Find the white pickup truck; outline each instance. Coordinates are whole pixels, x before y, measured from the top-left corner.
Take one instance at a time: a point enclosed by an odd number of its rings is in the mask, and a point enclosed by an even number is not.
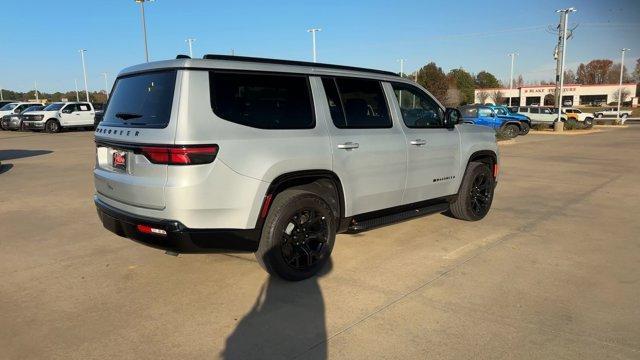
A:
[[[594,114],[596,118],[611,117],[617,118],[618,116],[618,112],[617,108],[606,108],[600,111],[595,112]],[[620,110],[619,114],[620,118],[625,119],[631,116],[632,111],[630,110]]]
[[[93,127],[95,111],[93,105],[88,102],[57,102],[49,105],[40,111],[32,111],[23,113],[23,128],[33,130],[44,130],[50,133],[60,132],[63,128],[86,127]]]

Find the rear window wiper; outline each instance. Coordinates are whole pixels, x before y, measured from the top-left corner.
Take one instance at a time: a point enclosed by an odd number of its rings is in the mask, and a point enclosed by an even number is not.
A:
[[[115,116],[116,117],[123,120],[135,119],[136,118],[141,118],[143,115],[132,113],[126,113],[120,112],[122,113],[116,113]]]

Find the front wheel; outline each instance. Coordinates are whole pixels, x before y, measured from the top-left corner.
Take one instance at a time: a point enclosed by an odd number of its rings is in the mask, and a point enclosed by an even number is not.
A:
[[[495,182],[491,168],[488,164],[477,162],[471,162],[468,166],[457,197],[455,201],[450,204],[450,212],[455,218],[468,221],[476,221],[485,217],[491,206],[494,194]]]
[[[527,135],[529,133],[530,129],[530,128],[529,124],[525,123],[521,123],[522,126],[520,130],[519,135]]]
[[[52,120],[48,120],[45,124],[45,131],[49,133],[56,133],[60,132],[60,125],[57,120],[56,120],[50,119]]]
[[[593,119],[589,117],[587,119],[586,117],[583,123],[585,128],[592,128],[593,126]]]
[[[336,222],[331,209],[327,202],[317,195],[307,191],[295,189],[288,189],[277,195],[265,221],[256,257],[261,266],[271,274],[290,281],[297,281],[307,279],[320,271],[328,260],[334,244],[336,233]]]

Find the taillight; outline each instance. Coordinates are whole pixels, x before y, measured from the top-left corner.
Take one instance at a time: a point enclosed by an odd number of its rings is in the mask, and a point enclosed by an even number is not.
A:
[[[211,163],[215,160],[219,147],[216,145],[208,145],[206,146],[189,146],[167,147],[142,147],[140,151],[150,162],[157,164],[180,165],[194,165]]]
[[[142,225],[140,224],[136,227],[139,232],[147,234],[163,236],[166,236],[167,234],[165,230],[151,227],[146,225]]]
[[[497,177],[499,173],[499,166],[496,162],[496,164],[494,164],[493,171],[493,177],[496,178],[497,178]]]

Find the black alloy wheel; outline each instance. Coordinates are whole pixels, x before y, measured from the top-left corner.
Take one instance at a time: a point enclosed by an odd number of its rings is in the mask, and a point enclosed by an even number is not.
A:
[[[328,233],[327,219],[323,216],[313,209],[303,209],[296,212],[289,220],[282,234],[281,250],[282,256],[288,266],[296,270],[301,270],[305,271],[313,267],[326,256],[327,251]]]
[[[493,184],[486,172],[480,172],[474,177],[469,194],[470,200],[470,208],[474,215],[479,216],[484,216],[488,211],[492,201],[493,191]]]

